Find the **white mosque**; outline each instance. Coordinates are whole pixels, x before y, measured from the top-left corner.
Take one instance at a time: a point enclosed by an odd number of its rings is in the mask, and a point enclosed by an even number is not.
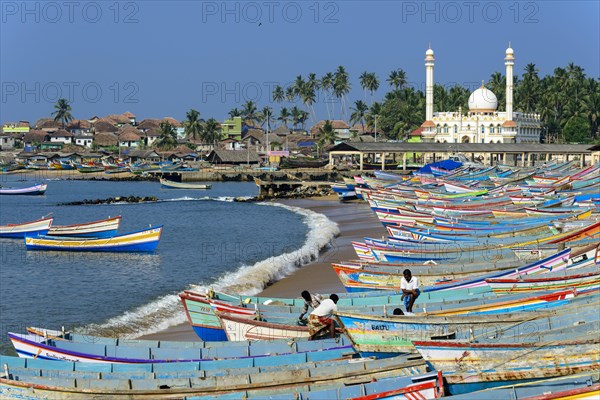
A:
[[[514,50],[509,46],[506,51],[505,63],[506,69],[506,112],[497,111],[498,102],[494,93],[483,86],[472,92],[468,100],[469,111],[465,113],[459,108],[459,112],[433,112],[433,88],[434,84],[433,73],[435,60],[433,51],[430,47],[426,52],[425,64],[426,68],[426,119],[423,124],[422,139],[425,142],[454,143],[539,143],[541,131],[540,114],[526,114],[519,112],[513,112],[513,80]]]

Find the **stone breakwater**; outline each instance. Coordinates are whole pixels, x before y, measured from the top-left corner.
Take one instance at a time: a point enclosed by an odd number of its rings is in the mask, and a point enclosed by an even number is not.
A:
[[[58,206],[84,205],[112,204],[123,203],[137,203],[154,202],[158,201],[158,198],[151,196],[140,197],[136,196],[118,196],[116,197],[111,197],[104,199],[92,199],[94,200],[85,199],[81,201],[68,202],[64,203],[59,203]]]

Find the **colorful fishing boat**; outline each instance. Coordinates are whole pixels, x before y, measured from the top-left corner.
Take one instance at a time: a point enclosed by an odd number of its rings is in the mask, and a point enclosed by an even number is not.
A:
[[[121,220],[121,216],[85,223],[57,226],[52,226],[48,232],[48,235],[53,236],[85,237],[98,238],[106,238],[115,236],[117,234]]]
[[[160,240],[162,230],[162,226],[158,226],[153,228],[143,230],[114,236],[106,238],[81,238],[54,236],[25,237],[25,243],[27,250],[80,251],[105,252],[151,252],[156,248]]]
[[[47,188],[47,184],[41,183],[32,186],[20,188],[10,187],[4,187],[0,186],[0,195],[43,195]]]
[[[4,226],[0,226],[0,237],[9,238],[23,238],[28,236],[32,236],[43,235],[47,234],[52,225],[53,218],[43,218],[38,220],[24,223],[16,224],[8,224]]]
[[[210,189],[212,185],[208,184],[193,183],[183,182],[177,182],[161,178],[160,177],[160,182],[163,187],[171,189]]]

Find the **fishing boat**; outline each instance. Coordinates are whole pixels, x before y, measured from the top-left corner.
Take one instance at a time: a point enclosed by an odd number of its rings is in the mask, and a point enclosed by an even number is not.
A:
[[[9,238],[21,238],[29,236],[38,235],[42,235],[47,234],[53,222],[53,218],[43,218],[38,220],[24,223],[16,224],[9,224],[4,226],[0,226],[0,237]]]
[[[49,236],[25,237],[25,243],[27,250],[44,250],[67,251],[119,252],[151,252],[157,247],[162,233],[162,225],[156,227],[139,231],[127,233],[106,238],[81,238],[57,236]]]
[[[327,359],[331,360],[346,357],[352,357],[355,353],[348,339],[318,341],[314,344],[304,340],[300,345],[283,341],[256,344],[247,341],[222,345],[212,342],[208,347],[194,342],[176,342],[144,340],[139,341],[89,336],[77,335],[75,341],[64,335],[48,338],[34,334],[22,334],[9,332],[9,337],[19,357],[49,360],[60,360],[76,362],[97,363],[145,364],[158,363],[178,363],[201,362],[205,363],[229,360],[233,366],[235,360],[242,360],[274,357],[270,360],[255,360],[251,365],[277,364],[281,361],[291,363],[292,359],[308,362]],[[226,362],[209,365],[226,367]]]
[[[191,183],[181,182],[177,182],[161,178],[160,177],[160,182],[163,187],[171,189],[210,189],[212,185],[208,184]]]
[[[104,170],[104,166],[100,165],[90,164],[91,165],[81,164],[77,164],[76,166],[77,170],[81,173],[92,173],[103,172]]]
[[[4,187],[0,186],[0,195],[43,195],[47,188],[47,184],[41,183],[32,186],[20,188],[10,187]]]
[[[412,386],[414,390],[405,390],[407,394],[421,395],[421,389],[412,385],[420,381],[418,375],[426,373],[423,360],[414,360],[404,356],[399,356],[382,360],[341,358],[337,360],[303,361],[298,356],[293,360],[279,360],[275,365],[270,357],[249,359],[209,361],[222,364],[214,366],[198,363],[154,363],[135,368],[118,364],[92,365],[84,363],[71,363],[64,361],[28,360],[9,358],[1,355],[0,360],[5,368],[0,374],[0,394],[5,398],[52,398],[85,399],[94,398],[127,399],[157,399],[192,398],[196,396],[223,396],[228,399],[236,398],[265,399],[263,389],[280,394],[274,398],[298,398],[298,392],[304,393],[311,398],[331,398],[332,389],[354,386],[354,390],[347,390],[352,397],[359,397],[365,393],[361,383],[373,382],[368,393],[390,390],[385,384],[386,378],[412,377],[400,383],[403,387]],[[435,372],[432,377],[424,377],[420,379],[442,381]],[[265,360],[266,364],[254,366],[254,360]]]
[[[53,236],[85,237],[98,238],[106,238],[115,236],[117,234],[121,220],[121,216],[85,223],[57,226],[52,226],[48,232],[48,235]]]

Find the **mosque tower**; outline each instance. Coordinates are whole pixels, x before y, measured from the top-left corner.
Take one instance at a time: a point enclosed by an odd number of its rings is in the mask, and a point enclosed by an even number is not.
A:
[[[434,80],[433,75],[435,62],[434,53],[430,46],[426,53],[425,63],[426,69],[426,117],[422,127],[426,128],[431,127],[436,127],[432,120],[433,118],[433,108]]]

